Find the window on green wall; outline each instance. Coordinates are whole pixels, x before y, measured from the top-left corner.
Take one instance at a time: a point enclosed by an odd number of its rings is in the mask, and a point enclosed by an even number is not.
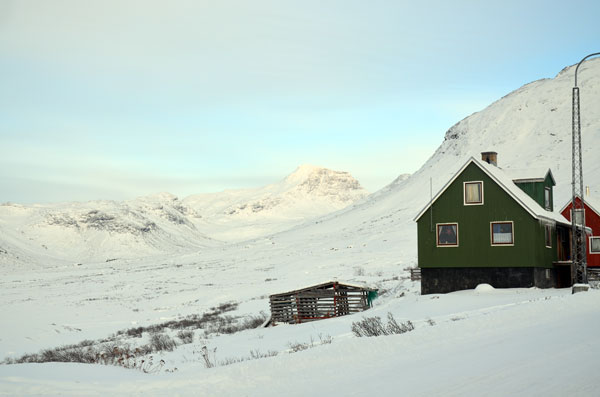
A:
[[[595,254],[600,254],[600,236],[595,236],[597,237],[590,237],[590,253]]]
[[[545,209],[547,210],[551,210],[551,190],[548,186],[547,188],[546,186],[545,191],[544,197],[545,201]]]
[[[464,205],[479,205],[483,204],[483,181],[474,181],[472,182],[464,182]]]
[[[552,227],[549,225],[545,225],[545,246],[548,248],[552,248]]]
[[[439,247],[458,247],[458,223],[445,223],[443,224],[436,224],[437,233],[436,240],[436,245]]]
[[[490,222],[491,230],[491,246],[505,246],[514,245],[514,238],[513,221],[505,221],[503,222]]]

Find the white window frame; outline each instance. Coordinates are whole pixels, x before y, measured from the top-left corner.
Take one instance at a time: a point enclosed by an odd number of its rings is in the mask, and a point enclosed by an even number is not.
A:
[[[547,225],[544,225],[545,231],[545,247],[548,248],[552,248],[552,227],[553,226],[545,224]],[[513,232],[513,241],[514,239],[514,230]],[[550,245],[547,244],[548,240],[550,243]]]
[[[464,182],[463,183],[463,204],[466,206],[479,205],[483,205],[484,203],[484,186],[483,181],[466,181]],[[480,185],[481,198],[481,202],[477,202],[469,203],[466,200],[466,185],[469,184],[474,184],[476,183]]]
[[[551,188],[549,187],[545,187],[544,192],[544,199],[545,209],[549,211],[551,210],[552,206],[552,199]],[[546,201],[546,192],[548,196],[547,197],[547,204]]]
[[[436,223],[436,247],[450,248],[451,247],[458,247],[459,245],[459,227],[458,222],[448,222],[446,223]],[[439,226],[445,226],[447,225],[455,225],[456,227],[456,244],[440,244],[439,241]]]
[[[514,222],[512,221],[494,221],[490,222],[490,243],[492,247],[503,247],[514,246],[515,239],[515,235]],[[493,225],[496,224],[507,224],[509,223],[511,224],[512,236],[512,242],[510,243],[494,243],[493,240]]]
[[[589,239],[588,244],[589,242],[589,253],[592,254],[600,254],[600,251],[592,251],[592,239],[600,239],[600,236],[590,236]]]

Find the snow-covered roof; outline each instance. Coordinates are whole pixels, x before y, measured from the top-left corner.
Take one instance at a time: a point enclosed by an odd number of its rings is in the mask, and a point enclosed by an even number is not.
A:
[[[584,197],[584,201],[587,206],[591,209],[599,216],[600,216],[600,212],[599,211],[600,207],[600,203],[597,199],[596,197],[592,197],[588,195]],[[571,199],[569,199],[564,205],[561,209],[560,212],[561,213],[572,203]]]
[[[543,182],[549,174],[552,181],[553,185],[557,185],[550,169],[546,168],[535,168],[517,169],[507,168],[502,170],[515,182]]]
[[[454,181],[464,170],[469,164],[474,163],[493,180],[518,203],[531,215],[535,218],[563,224],[570,225],[570,222],[560,214],[550,211],[545,210],[533,199],[516,185],[511,177],[504,172],[501,168],[476,159],[471,157],[424,208],[421,210],[414,220],[417,221]]]

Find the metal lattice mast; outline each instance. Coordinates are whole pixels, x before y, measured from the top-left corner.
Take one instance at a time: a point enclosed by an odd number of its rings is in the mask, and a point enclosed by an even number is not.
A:
[[[572,212],[571,216],[572,228],[572,252],[573,264],[575,268],[575,282],[587,284],[587,269],[585,223],[583,180],[580,111],[580,105],[579,88],[577,85],[577,73],[580,65],[587,59],[593,56],[600,55],[600,53],[593,53],[583,58],[578,64],[575,70],[575,83],[573,88],[572,109]],[[577,224],[577,215],[578,211],[581,215],[581,225]]]

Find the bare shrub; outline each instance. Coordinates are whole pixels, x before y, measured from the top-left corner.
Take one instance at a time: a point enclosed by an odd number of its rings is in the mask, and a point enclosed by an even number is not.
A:
[[[289,351],[290,353],[294,353],[302,351],[313,348],[317,346],[327,344],[331,344],[333,339],[330,335],[326,334],[318,333],[319,343],[315,343],[315,339],[311,336],[309,342],[304,343],[300,342],[288,343]]]
[[[331,336],[332,335],[326,334],[324,335],[320,333],[318,335],[320,342],[320,344],[331,344],[333,339]]]
[[[237,357],[228,357],[230,358],[226,358],[218,363],[222,366],[226,366],[242,362],[246,361],[245,358]]]
[[[147,354],[152,350],[146,345],[132,350],[127,344],[121,346],[114,344],[108,344],[90,345],[90,341],[84,341],[76,345],[67,345],[52,349],[46,349],[36,354],[28,354],[16,359],[4,362],[7,364],[30,363],[59,362],[72,362],[94,364],[115,365],[127,368],[138,369],[148,372],[149,368],[147,360],[143,366],[140,363],[145,361],[136,360],[136,358]],[[154,368],[153,363],[150,367]]]
[[[139,356],[142,352],[140,349],[130,350],[128,346],[122,347],[115,346],[110,350],[97,354],[95,362],[98,364],[119,366],[130,369],[135,369],[145,373],[152,373],[159,372],[165,364],[164,360],[160,360],[156,365],[153,361],[153,356],[148,357],[147,359]]]
[[[364,318],[360,321],[352,323],[352,332],[358,337],[366,336],[367,337],[396,334],[402,334],[414,330],[414,326],[411,321],[406,321],[408,322],[398,324],[391,313],[388,312],[387,316],[388,318],[388,323],[384,325],[380,317],[377,316]]]
[[[207,324],[207,328],[205,328],[206,334],[218,333],[219,334],[233,334],[244,330],[257,328],[265,322],[268,316],[263,311],[259,315],[247,317],[240,321],[236,318],[231,316],[223,316],[215,318],[213,322]]]
[[[170,320],[162,323],[145,326],[136,327],[131,329],[118,331],[115,335],[125,335],[135,337],[141,337],[143,332],[155,333],[162,332],[166,329],[176,330],[191,329],[204,329],[211,328],[213,332],[226,333],[231,333],[238,332],[233,328],[227,328],[236,322],[240,317],[224,316],[223,314],[237,309],[239,303],[233,302],[225,302],[200,315],[194,314],[178,320]],[[266,315],[263,316],[266,320]]]
[[[173,320],[148,326],[141,326],[119,331],[109,337],[94,341],[85,340],[78,344],[47,349],[35,354],[26,354],[18,358],[6,358],[1,363],[5,364],[59,362],[100,363],[138,368],[129,361],[137,357],[146,356],[152,353],[162,351],[172,351],[179,345],[174,339],[164,333],[164,329],[181,330],[176,334],[183,344],[193,343],[194,329],[203,329],[206,336],[212,333],[230,334],[249,329],[257,328],[265,322],[268,316],[263,311],[258,315],[245,317],[224,315],[224,313],[237,309],[238,304],[234,302],[226,302],[210,309],[201,315],[193,315],[177,320]],[[149,343],[137,347],[133,350],[127,345],[122,343],[121,336],[141,338],[144,331],[151,334]],[[149,362],[145,360],[143,369],[149,370]],[[216,361],[212,358],[210,362],[214,365]],[[158,366],[152,363],[152,368]]]
[[[389,334],[402,334],[414,330],[414,326],[411,321],[406,321],[408,322],[398,324],[391,313],[388,312],[387,316],[388,318],[388,323],[386,328]]]
[[[175,341],[169,336],[161,333],[158,333],[151,336],[149,345],[153,348],[151,349],[156,352],[161,351],[173,351],[177,345]]]
[[[242,328],[245,329],[254,329],[260,327],[268,318],[269,317],[265,312],[261,311],[259,315],[253,316],[252,316],[245,318],[242,324]]]
[[[360,321],[352,323],[352,331],[355,335],[359,337],[366,336],[375,336],[386,335],[386,331],[380,317],[376,316],[364,318]]]
[[[309,343],[305,343],[295,342],[293,343],[288,343],[288,346],[293,353],[301,351],[306,350],[312,347]]]
[[[216,314],[223,314],[223,313],[231,311],[236,310],[239,304],[236,302],[225,302],[216,307],[211,308],[212,311]]]
[[[189,344],[193,342],[194,332],[190,330],[182,330],[177,333],[178,338],[182,341],[183,344]]]
[[[264,353],[257,349],[255,349],[250,351],[250,356],[242,357],[227,358],[219,363],[221,366],[225,366],[233,364],[247,361],[277,356],[279,352],[270,350]]]
[[[142,337],[143,331],[143,327],[135,327],[137,328],[132,328],[126,331],[127,335],[133,337]]]
[[[270,350],[265,353],[262,353],[259,349],[255,349],[250,351],[250,358],[253,359],[257,359],[270,357],[277,356],[279,352]]]

